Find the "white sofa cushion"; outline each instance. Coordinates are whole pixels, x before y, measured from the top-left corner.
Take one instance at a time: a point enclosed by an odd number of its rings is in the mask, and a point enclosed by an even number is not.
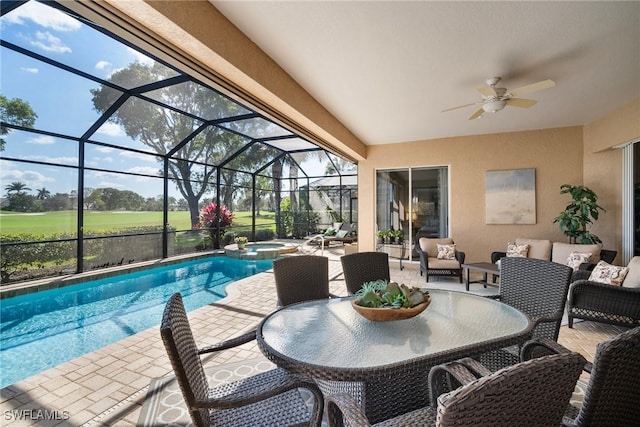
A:
[[[554,242],[552,248],[552,254],[551,261],[565,265],[567,264],[567,259],[572,252],[591,253],[590,262],[595,263],[600,260],[600,253],[601,249],[600,245],[594,244],[590,245],[582,244],[571,244],[558,242]]]
[[[552,243],[550,240],[532,239],[527,239],[519,238],[514,242],[518,245],[523,245],[528,244],[529,248],[527,256],[529,258],[533,258],[540,259],[548,261],[551,259]]]
[[[422,251],[426,252],[429,258],[437,258],[437,245],[440,244],[442,245],[447,244],[454,244],[453,240],[450,238],[427,238],[423,237],[419,239],[419,244]]]
[[[626,276],[623,282],[622,286],[632,288],[640,288],[640,256],[636,256],[632,258],[628,264],[628,271]]]

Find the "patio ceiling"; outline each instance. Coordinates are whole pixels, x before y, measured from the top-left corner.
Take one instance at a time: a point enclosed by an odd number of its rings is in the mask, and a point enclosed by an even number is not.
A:
[[[273,59],[341,122],[367,145],[410,141],[446,137],[585,125],[640,96],[640,2],[602,1],[503,2],[435,1],[247,1],[239,2],[210,0],[212,4]],[[476,120],[468,120],[478,105],[443,113],[444,109],[479,101],[481,97],[476,88],[484,86],[486,78],[502,76],[501,86],[512,89],[547,79],[555,80],[556,87],[524,96],[539,102],[530,109],[509,108]]]

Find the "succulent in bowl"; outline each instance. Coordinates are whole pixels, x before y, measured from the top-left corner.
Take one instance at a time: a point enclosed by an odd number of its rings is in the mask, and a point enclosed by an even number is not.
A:
[[[362,285],[361,289],[356,292],[356,297],[355,304],[363,307],[376,308],[411,308],[427,301],[429,297],[428,291],[415,287],[410,288],[403,284],[401,285],[394,281],[388,282],[385,280],[375,280],[377,281],[366,282]]]

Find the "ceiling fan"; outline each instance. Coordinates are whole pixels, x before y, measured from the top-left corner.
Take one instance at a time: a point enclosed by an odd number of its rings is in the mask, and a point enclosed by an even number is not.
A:
[[[477,88],[483,97],[483,101],[463,105],[447,109],[441,112],[445,112],[473,105],[482,105],[477,111],[469,117],[469,120],[477,119],[487,112],[495,113],[503,109],[508,106],[523,108],[530,108],[538,102],[534,100],[515,97],[517,96],[550,88],[555,86],[555,82],[551,80],[546,80],[528,85],[512,90],[507,90],[506,88],[496,87],[502,77],[494,77],[486,80],[486,87]]]

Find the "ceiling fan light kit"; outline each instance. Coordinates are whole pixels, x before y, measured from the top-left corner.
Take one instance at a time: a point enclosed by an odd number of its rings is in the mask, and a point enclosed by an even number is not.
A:
[[[472,120],[482,117],[483,114],[488,112],[495,113],[502,110],[507,106],[511,106],[521,108],[530,108],[538,102],[534,100],[514,97],[516,96],[549,88],[554,87],[556,83],[551,80],[545,80],[509,91],[505,88],[500,88],[495,86],[500,82],[501,77],[494,77],[486,80],[487,86],[478,88],[478,92],[482,95],[483,100],[479,102],[463,105],[443,110],[444,112],[473,105],[482,105],[468,120]]]

